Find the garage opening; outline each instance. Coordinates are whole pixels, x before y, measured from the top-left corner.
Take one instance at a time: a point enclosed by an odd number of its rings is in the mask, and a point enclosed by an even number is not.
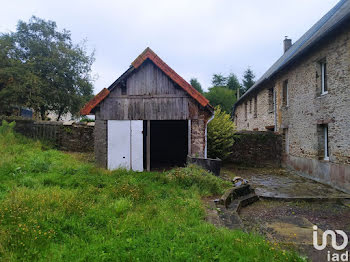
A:
[[[153,170],[157,169],[161,169],[173,167],[178,166],[185,166],[188,152],[188,120],[151,120],[150,123],[150,166]],[[144,166],[147,167],[147,121],[144,121]]]

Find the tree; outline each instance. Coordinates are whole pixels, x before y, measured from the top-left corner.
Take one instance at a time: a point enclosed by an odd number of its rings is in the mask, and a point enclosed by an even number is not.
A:
[[[212,84],[214,87],[225,86],[226,86],[227,82],[227,78],[225,77],[221,74],[214,74],[212,78]]]
[[[223,160],[228,159],[232,152],[232,148],[234,141],[234,134],[236,129],[234,124],[231,120],[230,115],[225,112],[221,110],[220,106],[215,108],[215,115],[212,121],[208,125],[208,156],[211,158],[219,158]]]
[[[201,86],[201,85],[197,79],[198,78],[191,78],[190,81],[191,86],[195,88],[196,90],[202,94],[203,94],[203,90]]]
[[[246,71],[244,72],[243,79],[243,86],[242,95],[252,86],[254,85],[255,81],[254,82],[255,76],[252,70],[248,67]]]
[[[209,89],[209,92],[205,93],[205,97],[209,100],[211,105],[216,106],[220,106],[222,110],[228,113],[231,113],[233,105],[236,101],[236,91],[234,90],[229,89],[225,87],[216,86]]]
[[[238,79],[236,75],[234,73],[230,73],[228,77],[227,78],[227,88],[231,89],[232,90],[237,90],[241,88],[241,84],[240,84]]]
[[[70,32],[66,30],[58,31],[56,23],[52,21],[47,21],[33,16],[28,23],[21,21],[18,22],[16,32],[9,33],[0,35],[0,56],[5,58],[0,64],[0,98],[6,99],[7,106],[11,104],[29,107],[40,113],[43,120],[46,116],[46,112],[50,110],[54,111],[58,116],[57,121],[65,113],[70,112],[73,114],[77,114],[82,105],[92,97],[93,91],[91,72],[91,66],[94,60],[94,53],[88,54],[84,45],[74,45],[72,41]],[[11,94],[10,98],[7,94]]]

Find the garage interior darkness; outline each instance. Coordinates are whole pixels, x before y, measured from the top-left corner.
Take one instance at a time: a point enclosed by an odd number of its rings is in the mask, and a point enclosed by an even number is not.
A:
[[[185,166],[188,152],[188,120],[150,120],[150,166],[152,170],[159,169],[164,169],[177,166]],[[143,156],[144,166],[147,167],[147,121],[143,121],[143,144],[144,152]]]

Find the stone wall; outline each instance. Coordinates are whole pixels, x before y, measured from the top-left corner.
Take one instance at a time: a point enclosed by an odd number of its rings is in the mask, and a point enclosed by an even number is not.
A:
[[[77,152],[94,152],[94,126],[85,124],[65,124],[61,122],[39,122],[29,119],[15,119],[1,118],[0,121],[5,120],[9,122],[16,121],[15,131],[25,136],[36,139],[48,141],[52,143],[56,147],[61,150]]]
[[[278,129],[286,134],[286,166],[295,170],[302,175],[333,186],[346,192],[350,192],[350,70],[350,23],[341,31],[321,44],[318,49],[306,56],[302,61],[280,76],[276,83],[279,93],[281,93],[281,84],[284,79],[288,79],[289,87],[289,107],[283,107],[279,101],[278,105]],[[321,95],[320,75],[320,61],[325,61],[327,66],[327,80],[328,94]],[[322,130],[323,125],[328,125],[328,138],[329,160],[324,160],[324,136]]]
[[[276,79],[276,85],[278,101],[277,102],[277,124],[278,130],[282,133],[284,129],[288,134],[288,153],[293,156],[317,159],[322,159],[322,150],[319,137],[320,135],[319,129],[321,124],[328,124],[329,142],[329,162],[350,165],[350,48],[350,31],[349,26],[344,29],[324,43],[298,63],[291,67]],[[325,61],[327,65],[327,78],[328,94],[321,95],[320,76],[320,65],[319,61]],[[282,82],[288,79],[288,106],[282,106]]]
[[[87,125],[83,124],[73,124],[71,125],[61,125],[59,130],[58,137],[58,147],[62,150],[68,151],[83,152],[94,152],[94,126]]]
[[[203,119],[193,119],[195,120],[191,120],[191,156],[200,157],[204,157],[205,151],[205,134],[206,124],[207,120]]]
[[[238,164],[253,166],[257,167],[270,166],[279,167],[281,166],[282,150],[282,137],[279,135],[272,132],[266,131],[242,131],[236,133],[235,142],[233,146],[233,153],[231,158],[231,162]]]
[[[265,131],[269,128],[272,128],[274,125],[274,112],[272,102],[273,104],[273,94],[271,95],[269,90],[270,86],[265,87],[262,91],[249,97],[241,104],[236,109],[234,118],[237,130],[244,130]],[[256,111],[254,107],[255,98],[257,104]]]
[[[107,127],[107,120],[96,120],[95,123],[95,136],[94,145],[95,159],[97,164],[101,167],[107,168],[107,148],[108,150],[107,144],[108,140],[107,133],[108,132]]]

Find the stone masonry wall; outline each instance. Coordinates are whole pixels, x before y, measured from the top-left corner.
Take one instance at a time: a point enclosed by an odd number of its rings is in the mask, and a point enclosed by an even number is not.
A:
[[[279,100],[277,104],[278,110],[278,130],[287,134],[285,146],[286,155],[285,160],[286,166],[295,170],[300,174],[331,185],[344,191],[350,192],[350,69],[350,24],[348,23],[342,30],[321,45],[301,61],[279,77],[276,83]],[[326,76],[327,80],[328,94],[321,95],[320,72],[320,61],[326,62],[327,70]],[[281,104],[282,82],[287,78],[289,85],[288,90],[289,106],[284,108]],[[324,137],[322,128],[325,123],[328,127],[328,138],[329,160],[324,160]]]
[[[108,130],[107,129],[107,120],[96,120],[95,123],[95,136],[94,145],[95,159],[97,164],[102,167],[107,168],[107,142],[108,144],[107,134]]]
[[[204,157],[205,153],[205,146],[206,142],[205,137],[205,132],[208,120],[209,120],[210,116],[209,114],[201,111],[198,113],[198,117],[195,117],[197,118],[191,120],[191,156],[198,157]]]
[[[61,122],[37,122],[33,120],[25,119],[16,119],[0,118],[0,125],[2,120],[9,122],[16,121],[15,131],[25,136],[36,139],[45,140],[52,142],[58,149],[67,151],[80,152],[92,152],[94,149],[94,126],[83,124],[73,124],[65,125]]]
[[[235,112],[235,116],[234,117],[237,130],[244,130],[267,131],[266,127],[274,126],[274,112],[271,108],[269,97],[269,91],[267,87],[257,94],[257,110],[256,115],[254,110],[255,96],[253,95],[247,98],[244,103],[240,104],[237,108]],[[247,107],[247,119],[245,116],[245,107]]]
[[[266,166],[272,166],[279,167],[281,166],[282,150],[282,137],[279,135],[272,132],[252,131],[242,131],[236,133],[235,142],[233,146],[233,153],[230,161],[236,164],[246,165],[259,167]]]
[[[200,157],[204,157],[205,145],[205,131],[206,121],[202,119],[194,119],[196,120],[191,120],[191,155],[193,156]]]
[[[322,159],[322,150],[320,150],[319,134],[318,129],[322,123],[328,124],[329,142],[330,162],[342,164],[350,164],[350,53],[350,27],[349,25],[340,32],[321,45],[317,49],[287,71],[279,76],[276,81],[277,95],[279,99],[277,103],[278,121],[278,129],[282,132],[284,128],[288,128],[288,142],[289,146],[288,150],[290,155],[301,157],[318,159]],[[327,78],[328,94],[321,96],[320,75],[320,66],[319,61],[326,61],[327,67]],[[282,92],[282,82],[288,79],[288,107],[283,107],[281,102]]]

